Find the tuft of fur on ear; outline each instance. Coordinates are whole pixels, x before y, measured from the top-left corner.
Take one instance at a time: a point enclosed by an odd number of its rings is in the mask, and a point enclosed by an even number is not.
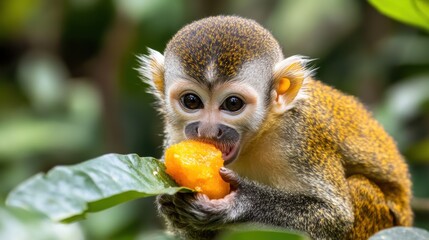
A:
[[[313,76],[314,72],[315,69],[308,67],[308,64],[313,61],[315,60],[313,59],[308,58],[310,57],[299,55],[293,55],[277,63],[274,68],[274,79],[277,79],[281,77],[288,77],[292,78],[297,77],[301,77],[305,78]],[[294,67],[293,68],[294,63],[301,67],[300,68]]]
[[[140,67],[136,70],[138,70],[142,79],[145,83],[149,85],[148,92],[155,96],[159,104],[163,104],[165,96],[164,95],[164,57],[162,54],[155,50],[148,48],[148,54],[144,55],[138,56],[138,61],[139,59]]]
[[[283,112],[288,110],[294,107],[294,103],[300,99],[306,98],[305,89],[305,83],[307,79],[313,76],[315,70],[307,66],[314,59],[310,59],[307,57],[299,55],[294,55],[283,60],[277,63],[274,68],[274,72],[273,77],[277,96],[276,97],[276,102],[279,107],[278,108],[279,112]]]

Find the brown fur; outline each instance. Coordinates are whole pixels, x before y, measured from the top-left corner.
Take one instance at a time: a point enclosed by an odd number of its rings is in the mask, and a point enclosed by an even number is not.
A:
[[[202,82],[206,81],[204,74],[208,67],[212,67],[218,70],[218,75],[223,77],[223,81],[235,77],[240,68],[241,64],[249,60],[261,57],[271,58],[274,62],[280,57],[281,52],[276,41],[268,31],[254,21],[238,17],[224,16],[206,18],[190,24],[181,29],[171,40],[167,45],[166,52],[174,53],[181,61],[182,66],[190,77]]]
[[[344,169],[345,176],[332,176],[332,180],[341,177],[347,177],[349,182],[351,176],[362,176],[368,179],[369,183],[363,183],[362,185],[372,184],[379,188],[374,190],[371,198],[366,203],[384,199],[384,205],[367,205],[353,202],[355,206],[363,206],[367,208],[376,207],[388,207],[393,213],[394,221],[390,224],[408,226],[412,224],[412,212],[410,207],[411,185],[408,169],[393,140],[384,130],[380,124],[372,118],[371,114],[353,97],[345,95],[317,81],[311,81],[308,85],[307,90],[311,100],[304,104],[304,111],[308,114],[307,123],[307,133],[317,141],[310,141],[309,148],[324,151],[328,149],[341,156],[341,164]],[[320,159],[322,167],[329,167],[330,162],[325,159]],[[350,194],[354,188],[349,185]],[[327,142],[326,146],[320,142]],[[362,211],[355,211],[355,213],[362,213]]]
[[[348,96],[318,81],[308,79],[303,89],[308,96],[304,100],[297,102],[295,107],[284,115],[270,114],[267,119],[261,131],[243,151],[242,156],[231,166],[235,171],[265,184],[278,188],[299,193],[313,190],[316,194],[326,192],[333,199],[339,198],[351,203],[353,210],[353,227],[347,235],[347,239],[366,239],[377,231],[394,226],[412,226],[413,213],[410,207],[411,191],[411,184],[408,169],[393,140],[384,130],[381,125],[372,118],[370,113],[353,96]],[[272,159],[287,159],[286,162],[272,161]],[[327,218],[331,216],[330,212],[321,213]],[[266,145],[267,141],[273,144]],[[265,171],[267,165],[269,169]]]
[[[166,62],[170,61],[170,68],[166,63],[165,71],[175,72],[169,81],[186,81],[190,78],[189,88],[195,91],[195,84],[207,85],[216,80],[219,88],[207,88],[211,91],[237,83],[232,80],[245,71],[241,68],[247,62],[258,61],[267,69],[276,69],[271,79],[267,79],[268,91],[255,96],[255,103],[266,98],[266,108],[254,108],[254,112],[241,120],[257,115],[262,116],[250,122],[242,121],[240,125],[230,121],[230,126],[246,129],[241,151],[237,159],[227,167],[235,171],[228,173],[235,184],[236,191],[224,202],[215,204],[187,195],[162,196],[158,198],[158,207],[173,231],[185,238],[198,239],[211,239],[222,229],[230,224],[245,222],[254,222],[290,228],[306,232],[315,239],[366,239],[379,230],[393,226],[408,226],[412,224],[413,215],[410,207],[411,185],[408,169],[393,140],[358,100],[311,78],[305,66],[301,66],[303,75],[291,80],[290,89],[281,96],[276,96],[275,88],[279,77],[296,77],[296,65],[292,60],[301,58],[296,57],[277,65],[282,55],[278,44],[269,32],[253,21],[237,17],[220,16],[203,19],[186,26],[175,35],[168,45],[165,54]],[[170,125],[166,125],[166,145],[182,140],[185,117],[165,110],[165,106],[161,105],[161,110]],[[158,82],[164,76],[164,67],[160,65],[147,66],[147,76],[152,82],[154,94],[162,98],[163,85]],[[244,75],[255,79],[239,79],[241,84],[254,87],[261,82],[262,77],[252,69],[246,69],[252,73]],[[173,57],[178,60],[185,73],[175,67]],[[206,79],[206,72],[216,71],[212,79]],[[211,107],[212,111],[217,114],[217,108]],[[208,208],[209,203],[217,206]],[[175,89],[181,93],[185,89]]]

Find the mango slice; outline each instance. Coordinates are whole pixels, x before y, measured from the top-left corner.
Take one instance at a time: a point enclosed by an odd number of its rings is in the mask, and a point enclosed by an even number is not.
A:
[[[211,199],[217,199],[222,198],[230,192],[230,185],[222,179],[219,173],[220,168],[223,166],[222,152],[215,147],[214,145],[192,140],[188,140],[171,146],[166,150],[165,155],[166,172],[180,185],[190,188],[207,195]]]

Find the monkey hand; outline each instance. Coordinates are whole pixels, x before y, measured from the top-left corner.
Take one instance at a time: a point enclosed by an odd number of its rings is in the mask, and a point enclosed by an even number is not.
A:
[[[221,168],[220,173],[223,179],[231,184],[231,192],[222,199],[209,199],[206,195],[199,193],[194,194],[184,193],[178,193],[174,195],[162,195],[157,198],[158,210],[167,220],[168,224],[175,229],[181,231],[180,235],[184,236],[192,240],[191,234],[197,234],[200,240],[202,235],[213,237],[219,229],[223,228],[228,224],[240,222],[240,216],[242,216],[246,208],[240,205],[244,204],[249,201],[244,201],[246,197],[246,189],[250,189],[251,182],[238,176],[235,172],[225,168]]]

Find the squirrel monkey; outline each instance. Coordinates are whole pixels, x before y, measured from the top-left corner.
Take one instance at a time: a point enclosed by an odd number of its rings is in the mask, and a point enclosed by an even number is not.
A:
[[[306,66],[309,60],[301,55],[284,58],[278,43],[269,32],[253,20],[232,16],[217,16],[196,21],[182,28],[169,42],[163,54],[149,49],[149,54],[140,58],[142,64],[140,71],[150,86],[150,92],[156,96],[159,110],[165,121],[165,147],[187,139],[194,139],[212,143],[222,151],[226,167],[220,169],[220,174],[232,187],[232,192],[222,199],[211,200],[202,194],[179,193],[174,195],[163,195],[157,198],[158,210],[167,222],[167,227],[177,235],[185,239],[213,239],[220,230],[234,224],[248,222],[277,226],[307,232],[313,239],[366,239],[377,231],[394,226],[410,226],[413,216],[410,206],[411,184],[407,167],[392,139],[357,99],[342,93],[312,78],[312,71]]]

